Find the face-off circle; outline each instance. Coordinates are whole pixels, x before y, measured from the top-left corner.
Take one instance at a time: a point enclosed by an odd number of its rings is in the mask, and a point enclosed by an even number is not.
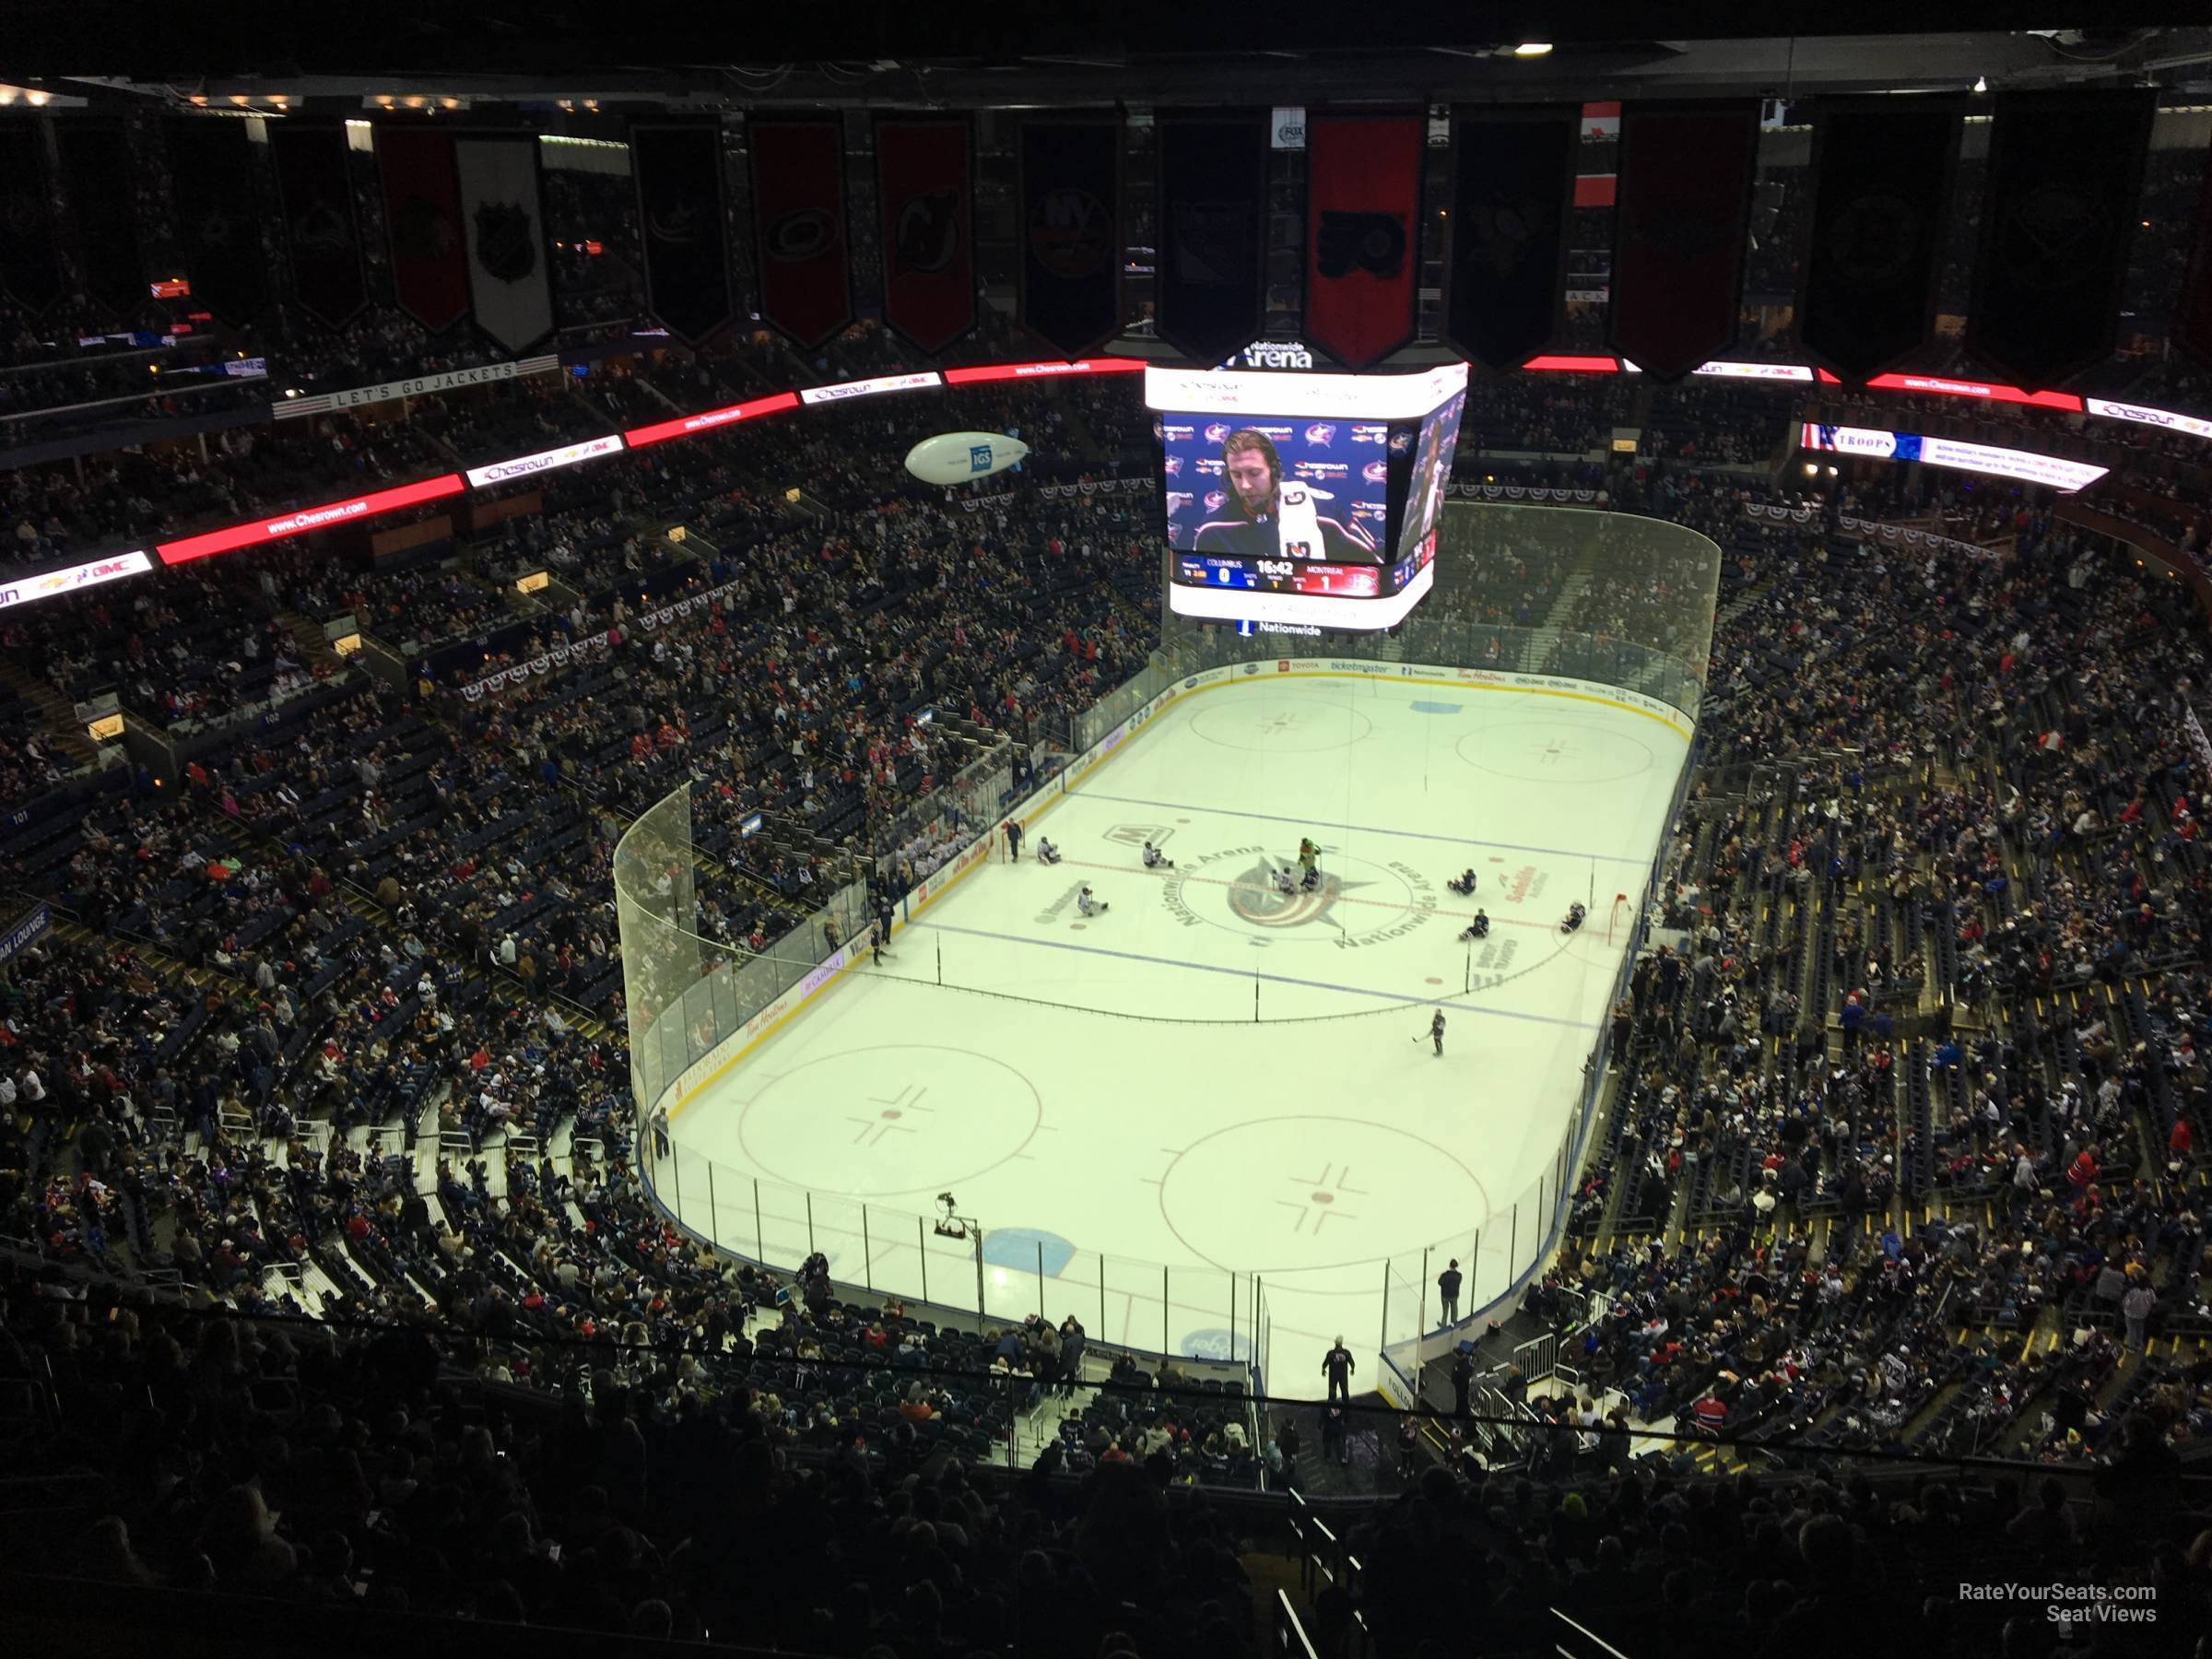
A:
[[[1462,760],[1479,771],[1527,782],[1567,784],[1612,782],[1633,777],[1651,769],[1654,762],[1652,749],[1631,735],[1604,727],[1581,725],[1559,720],[1504,721],[1462,735],[1453,747]]]
[[[1187,725],[1193,735],[1218,747],[1265,754],[1306,754],[1347,747],[1369,737],[1373,726],[1365,715],[1338,704],[1288,699],[1265,701],[1256,708],[1250,701],[1234,699],[1209,700],[1192,713]]]

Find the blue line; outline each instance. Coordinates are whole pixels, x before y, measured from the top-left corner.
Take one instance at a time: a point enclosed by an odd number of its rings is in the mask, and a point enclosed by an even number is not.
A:
[[[1402,1004],[1427,1006],[1452,1006],[1468,1012],[1584,1030],[1596,1030],[1595,1023],[1493,1007],[1451,996],[1416,996],[1145,954],[971,928],[918,919],[910,924],[959,935],[1099,956],[1158,966],[1171,966],[1232,976],[1243,981],[1256,979],[1282,984],[1326,990],[1346,994],[1370,996]]]

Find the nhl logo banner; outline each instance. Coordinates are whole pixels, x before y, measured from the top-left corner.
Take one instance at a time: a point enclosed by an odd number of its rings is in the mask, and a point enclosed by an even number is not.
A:
[[[33,316],[43,312],[58,300],[62,287],[57,238],[46,181],[40,127],[29,122],[0,123],[0,289]]]
[[[727,247],[720,121],[676,122],[637,122],[630,128],[631,166],[636,180],[648,308],[677,338],[696,347],[728,324],[735,308]]]
[[[288,118],[270,125],[269,141],[279,184],[295,300],[302,309],[332,330],[344,327],[367,306],[367,296],[348,165],[347,137],[344,126],[306,124]]]
[[[1622,112],[1618,174],[1612,292],[1608,308],[1608,340],[1615,349],[1659,382],[1675,382],[1726,351],[1736,336],[1746,241],[1757,153],[1759,105],[1752,100],[1702,103],[1629,104]]]
[[[184,241],[193,298],[226,324],[241,327],[259,315],[266,300],[265,265],[255,199],[253,162],[246,124],[234,119],[199,118],[173,120],[167,124],[168,156],[180,227]]]
[[[1305,338],[1351,370],[1365,370],[1413,339],[1420,252],[1422,170],[1426,139],[1426,117],[1419,114],[1315,114],[1307,124],[1308,203]]]
[[[1020,130],[1017,235],[1020,238],[1018,318],[1029,330],[1071,360],[1095,351],[1121,330],[1123,304],[1119,237],[1122,130],[1120,117],[1107,113],[1091,119],[1026,119]]]
[[[1807,351],[1847,381],[1861,382],[1884,371],[1924,344],[1933,331],[1945,212],[1951,187],[1959,130],[1959,110],[1923,100],[1887,98],[1867,102],[1842,102],[1818,109],[1814,143],[1814,194],[1808,240],[1803,254],[1799,335]]]
[[[842,122],[837,118],[755,118],[748,120],[753,220],[762,317],[805,349],[818,347],[853,321],[853,309],[843,178]]]
[[[916,118],[879,114],[874,131],[877,199],[884,269],[884,319],[888,327],[928,354],[937,354],[971,330],[975,319],[971,126],[966,116]]]
[[[456,139],[455,155],[472,308],[479,329],[512,355],[519,356],[553,331],[554,318],[535,134],[488,137],[465,136]]]
[[[129,183],[134,175],[126,132],[118,122],[64,120],[56,124],[56,140],[62,176],[76,225],[79,254],[88,293],[120,318],[135,313],[150,298],[139,250],[134,194]]]
[[[1155,287],[1157,333],[1192,360],[1207,368],[1220,363],[1263,333],[1266,244],[1266,183],[1269,135],[1266,111],[1247,113],[1162,116],[1158,121],[1159,255]]]
[[[2092,93],[2007,93],[1995,100],[1978,259],[1967,319],[1966,347],[1998,375],[2028,388],[2048,388],[2104,359],[2112,346],[2156,94],[2146,88]]]
[[[2200,364],[2212,365],[2212,164],[2207,165],[2199,194],[2188,263],[2183,275],[2182,290],[2175,298],[2170,318],[2169,334],[2174,345]],[[0,197],[0,210],[4,210],[4,197]],[[6,187],[0,182],[0,193]]]
[[[1546,348],[1558,332],[1564,289],[1562,266],[1575,182],[1580,112],[1574,105],[1465,111],[1454,121],[1455,173],[1442,335],[1454,350],[1494,371],[1511,371]]]
[[[466,315],[469,308],[469,271],[452,134],[420,126],[386,124],[376,129],[375,143],[394,302],[432,334],[444,332]]]

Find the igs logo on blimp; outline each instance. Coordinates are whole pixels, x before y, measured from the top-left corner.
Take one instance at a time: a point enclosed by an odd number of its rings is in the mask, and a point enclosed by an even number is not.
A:
[[[922,441],[908,453],[905,465],[910,473],[926,482],[950,486],[965,482],[971,478],[999,473],[1016,465],[1030,454],[1029,445],[1018,439],[994,433],[971,431],[940,434]]]

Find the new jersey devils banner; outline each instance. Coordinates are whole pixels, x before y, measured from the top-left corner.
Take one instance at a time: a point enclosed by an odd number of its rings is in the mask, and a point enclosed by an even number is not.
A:
[[[450,132],[416,125],[384,124],[376,128],[374,138],[394,302],[428,330],[442,334],[467,314],[469,307],[469,267],[455,164],[454,139]]]
[[[251,147],[245,123],[233,119],[202,117],[173,120],[166,127],[169,165],[193,297],[226,325],[242,326],[260,315],[267,295]]]
[[[843,171],[842,122],[837,118],[754,116],[748,122],[753,218],[762,317],[805,348],[813,349],[847,325],[853,315]]]
[[[1161,116],[1157,121],[1159,248],[1155,290],[1158,334],[1194,361],[1211,368],[1250,343],[1263,332],[1266,244],[1266,178],[1269,135],[1268,112],[1261,112]]]
[[[1316,114],[1307,124],[1308,200],[1305,339],[1351,370],[1366,369],[1413,339],[1420,251],[1422,170],[1427,122],[1421,113]]]
[[[119,122],[65,120],[57,122],[55,135],[62,176],[77,235],[78,252],[89,293],[118,316],[133,313],[148,300],[149,292],[139,251],[132,180],[134,175],[126,132]]]
[[[303,310],[332,329],[344,327],[367,305],[367,294],[350,179],[347,133],[342,125],[312,124],[288,119],[269,124],[269,140],[282,198],[284,223],[295,299]]]
[[[1967,348],[2000,377],[2031,388],[2048,388],[2105,359],[2112,344],[2156,95],[2150,88],[2080,93],[2013,92],[1996,97],[1981,229],[1981,243],[1967,319]]]
[[[1922,346],[1933,331],[1945,209],[1950,193],[1960,112],[1955,108],[1924,100],[1884,99],[1828,104],[1817,110],[1814,146],[1814,194],[1808,241],[1803,255],[1799,335],[1809,352],[1848,381],[1871,379]]]
[[[1581,116],[1577,105],[1486,108],[1458,112],[1454,124],[1454,183],[1442,334],[1454,350],[1495,371],[1511,371],[1547,347],[1558,331],[1564,292],[1562,265],[1573,198]]]
[[[2169,334],[2174,344],[2199,363],[2212,365],[2212,161],[2207,162],[2198,199],[2190,253],[2180,293],[2176,295],[2170,316]],[[0,193],[6,187],[0,182]]]
[[[40,126],[26,121],[0,123],[0,289],[32,315],[42,313],[59,299],[62,286],[58,253],[59,245],[47,183]]]
[[[727,245],[720,121],[709,119],[679,122],[633,122],[630,130],[631,168],[636,181],[648,308],[677,338],[696,346],[728,324],[735,309]]]
[[[1711,359],[1723,356],[1736,335],[1747,232],[1757,150],[1759,106],[1753,100],[1701,103],[1631,103],[1623,108],[1618,158],[1612,291],[1608,307],[1608,338],[1613,347],[1659,381],[1679,380]]]
[[[884,313],[886,324],[926,353],[936,354],[970,331],[975,320],[971,123],[966,115],[922,117],[877,115],[874,131],[877,199],[884,267]]]
[[[1072,360],[1090,354],[1120,331],[1122,324],[1120,221],[1122,124],[1117,113],[1086,117],[1025,119],[1020,129],[1017,234],[1021,243],[1018,314],[1024,326]]]
[[[553,331],[554,317],[539,179],[536,135],[528,133],[488,137],[460,136],[454,147],[472,308],[478,329],[512,355],[519,356]]]

